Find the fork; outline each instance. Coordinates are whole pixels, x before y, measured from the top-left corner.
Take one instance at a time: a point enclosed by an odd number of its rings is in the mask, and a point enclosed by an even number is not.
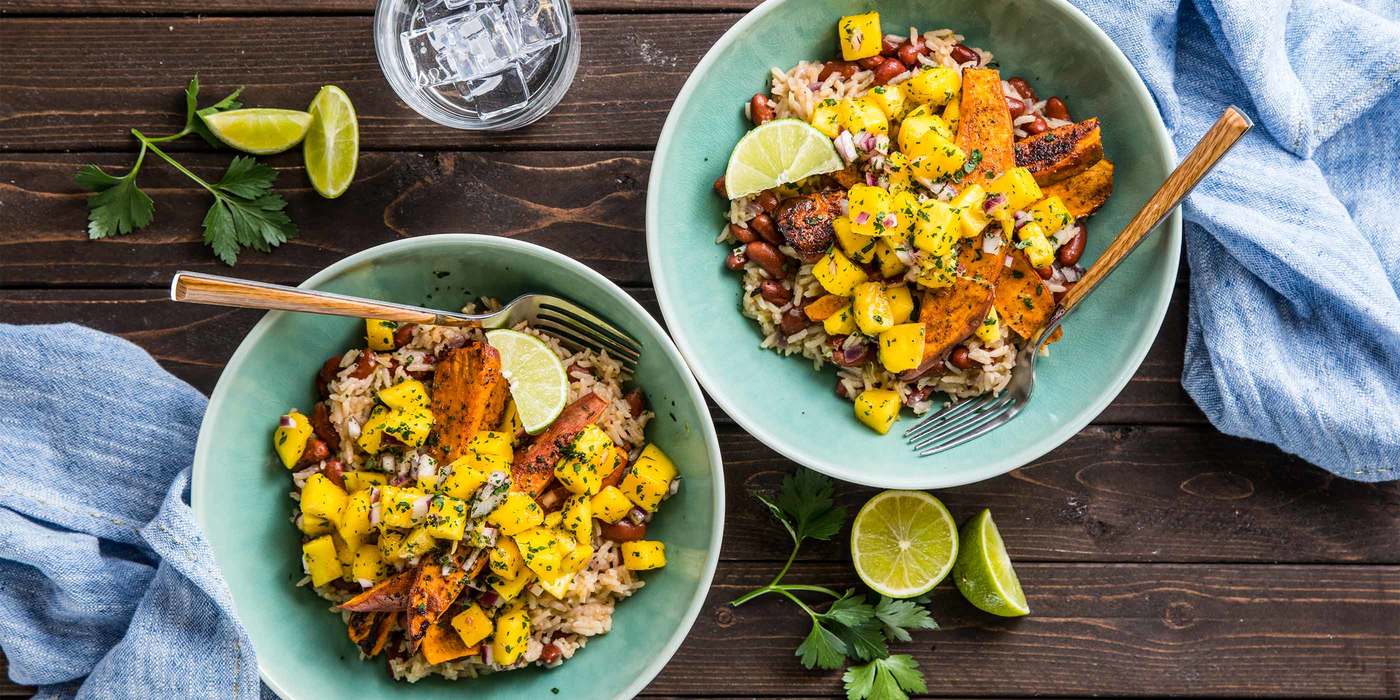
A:
[[[540,294],[524,294],[492,313],[472,314],[436,310],[319,291],[180,270],[172,279],[170,297],[173,301],[243,308],[304,312],[421,324],[449,326],[479,326],[486,329],[510,328],[523,321],[556,337],[566,347],[604,352],[621,363],[629,373],[635,372],[642,348],[641,343],[624,331],[577,304],[555,296]]]
[[[1181,201],[1252,126],[1252,121],[1236,107],[1230,106],[1226,110],[1078,282],[1066,292],[1054,314],[1032,342],[1025,344],[1018,353],[1007,388],[997,396],[985,395],[946,407],[907,429],[903,435],[920,457],[926,457],[966,443],[1006,424],[1025,408],[1034,387],[1036,361],[1040,355],[1038,351],[1063,321],[1147,236]]]

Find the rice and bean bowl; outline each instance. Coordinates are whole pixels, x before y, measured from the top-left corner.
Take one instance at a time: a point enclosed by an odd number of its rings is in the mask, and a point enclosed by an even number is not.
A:
[[[524,431],[498,354],[481,329],[416,325],[367,320],[365,344],[328,359],[315,379],[318,400],[309,412],[287,411],[274,431],[273,447],[293,479],[291,523],[302,533],[303,585],[331,603],[363,660],[383,656],[393,679],[411,682],[435,674],[454,680],[535,665],[550,667],[566,662],[593,637],[610,631],[614,606],[646,585],[641,572],[665,566],[665,543],[646,538],[648,522],[681,485],[673,464],[658,446],[646,442],[646,427],[654,416],[623,365],[605,353],[565,348],[556,337],[521,324],[512,329],[539,338],[560,361],[567,375],[567,406],[535,436]]]
[[[727,202],[724,227],[715,242],[729,249],[724,266],[738,274],[742,288],[741,313],[758,324],[764,349],[805,358],[818,370],[828,363],[836,365],[835,394],[855,403],[856,417],[878,432],[886,432],[904,408],[921,415],[941,403],[1005,390],[1020,348],[1042,329],[1064,293],[1081,278],[1088,219],[1112,193],[1113,163],[1104,156],[1098,119],[1072,120],[1063,97],[1040,98],[1026,78],[1003,75],[992,52],[968,45],[953,28],[883,33],[877,12],[842,17],[837,23],[838,57],[770,70],[769,86],[742,106],[755,128],[745,139],[785,119],[809,125],[835,150],[840,167],[755,191],[734,191],[722,176],[714,188]],[[742,140],[725,175],[734,174]]]

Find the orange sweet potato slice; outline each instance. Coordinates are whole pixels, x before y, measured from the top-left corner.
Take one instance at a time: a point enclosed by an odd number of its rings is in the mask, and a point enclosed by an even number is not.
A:
[[[514,489],[537,497],[543,493],[554,475],[554,468],[564,450],[568,448],[580,431],[600,418],[607,406],[607,401],[590,392],[565,407],[560,416],[526,447],[516,451],[512,465],[512,484]]]
[[[465,547],[459,547],[446,563],[450,570],[444,574],[444,562],[433,556],[425,557],[413,570],[414,578],[409,597],[409,604],[404,613],[403,628],[411,650],[417,650],[431,625],[442,615],[462,591],[467,581],[481,571],[487,559],[484,553],[476,558],[470,569],[464,567],[471,551]]]
[[[982,250],[981,244],[982,237],[963,241],[958,257],[959,275],[971,278],[995,285],[1005,269],[1005,258],[1010,246],[1004,243],[996,253],[987,253]]]
[[[803,311],[810,320],[818,322],[823,321],[842,309],[850,301],[846,298],[831,294],[827,294],[804,307]]]
[[[356,613],[351,616],[348,626],[348,633],[350,638],[360,649],[366,657],[375,657],[383,651],[395,626],[395,615],[383,613]]]
[[[456,630],[449,625],[440,622],[430,626],[422,642],[421,651],[426,661],[430,664],[437,664],[477,654],[480,650],[480,646],[469,646],[464,643]]]
[[[1088,169],[1103,158],[1103,146],[1098,118],[1091,118],[1083,121],[1049,130],[1015,143],[1015,158],[1017,166],[1027,168],[1041,187],[1068,179]]]
[[[983,280],[959,276],[950,287],[924,292],[918,318],[925,328],[925,343],[923,362],[927,363],[946,353],[954,346],[972,334],[985,319],[992,305],[995,291],[993,285]]]
[[[431,408],[436,423],[430,451],[440,464],[446,464],[462,456],[470,439],[478,432],[499,425],[508,398],[509,386],[503,375],[499,353],[484,341],[474,341],[463,347],[452,350],[437,365],[433,384]]]
[[[1101,159],[1091,167],[1072,177],[1042,188],[1044,196],[1059,196],[1071,214],[1077,219],[1089,216],[1098,210],[1112,194],[1114,165],[1107,159]]]
[[[341,609],[359,613],[372,612],[396,611],[405,609],[408,605],[410,589],[413,583],[413,573],[412,570],[399,573],[378,583],[339,605]]]
[[[1052,294],[1022,251],[1017,251],[1012,254],[1013,264],[995,288],[995,305],[1000,321],[1023,338],[1031,338],[1048,322],[1056,307]]]
[[[963,150],[969,160],[979,159],[975,168],[962,179],[965,184],[985,184],[1003,172],[1015,166],[1014,136],[1010,112],[1003,93],[999,71],[995,69],[970,68],[963,71],[958,127],[955,139],[956,145]]]

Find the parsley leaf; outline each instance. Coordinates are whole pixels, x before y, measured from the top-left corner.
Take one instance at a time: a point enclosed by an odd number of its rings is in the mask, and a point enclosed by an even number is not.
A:
[[[279,174],[272,167],[259,163],[252,157],[240,156],[235,157],[216,186],[227,193],[240,197],[253,199],[267,193]]]
[[[906,653],[873,660],[864,665],[851,667],[843,676],[848,700],[908,700],[908,693],[923,693],[928,691],[916,661]]]
[[[817,621],[813,620],[812,629],[795,653],[805,668],[810,669],[816,667],[828,670],[835,670],[843,665],[847,651],[846,645],[840,638]]]
[[[219,147],[224,145],[208,129],[203,121],[203,117],[216,113],[240,108],[243,104],[237,100],[243,89],[242,85],[232,93],[217,102],[202,109],[197,107],[197,98],[200,86],[197,74],[190,82],[186,89],[186,117],[185,126],[180,135],[196,133],[212,146]]]
[[[874,611],[875,616],[883,626],[887,637],[892,640],[906,642],[912,639],[908,630],[929,630],[938,629],[938,625],[927,610],[919,603],[925,603],[926,599],[916,601],[906,600],[897,600],[882,596]]]
[[[784,478],[776,499],[776,505],[791,523],[790,529],[795,532],[794,538],[799,541],[806,539],[828,540],[839,532],[846,516],[846,508],[834,504],[832,479],[807,469],[801,469],[794,474]]]
[[[137,185],[135,178],[140,166],[140,159],[127,174],[120,177],[108,175],[95,165],[90,164],[83,166],[75,176],[76,184],[94,192],[86,199],[89,210],[88,234],[90,239],[99,239],[119,235],[124,235],[148,225],[153,218],[154,202]]]

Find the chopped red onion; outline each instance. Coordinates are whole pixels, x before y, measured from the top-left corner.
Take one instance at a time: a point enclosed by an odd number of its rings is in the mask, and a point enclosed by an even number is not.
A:
[[[1004,260],[1004,267],[1009,268],[1013,266],[1014,259],[1012,255],[1007,255]]]
[[[873,134],[865,131],[861,131],[855,136],[854,140],[857,146],[864,150],[868,151],[873,149],[875,142],[875,138]]]
[[[882,134],[876,136],[874,144],[874,150],[882,154],[888,154],[890,148],[891,142],[888,136]]]
[[[482,607],[489,608],[494,607],[499,600],[499,595],[492,591],[489,591],[484,593],[479,597],[478,602]]]
[[[863,225],[869,222],[870,216],[869,212],[862,212],[857,215],[853,221],[858,225]]]
[[[1062,269],[1063,276],[1066,282],[1074,283],[1081,279],[1083,274],[1083,269],[1077,265],[1076,266],[1068,267]]]
[[[823,83],[814,81],[814,82],[809,83],[808,88],[812,91],[816,91],[820,89]]]
[[[834,146],[841,157],[848,164],[856,160],[857,156],[853,139],[851,133],[843,130],[833,141]]]
[[[865,173],[865,181],[867,185],[871,186],[875,186],[878,181],[877,177],[873,171],[869,171]]]
[[[371,588],[374,584],[374,582],[368,579],[360,578],[355,581],[364,589]]]
[[[898,224],[897,216],[893,213],[887,213],[880,224],[887,229],[894,229]]]
[[[283,415],[279,420],[279,428],[294,428],[296,425],[295,421],[292,419],[290,415]]]
[[[1071,222],[1071,223],[1054,232],[1051,236],[1057,247],[1062,246],[1077,234],[1078,228],[1078,223]]]
[[[415,521],[425,518],[428,513],[430,503],[432,496],[425,495],[414,500],[412,507],[412,517]]]
[[[1000,235],[993,234],[989,234],[983,236],[982,247],[982,252],[989,254],[995,254],[1001,249],[1004,242]]]
[[[352,440],[357,440],[361,433],[361,427],[358,421],[352,419],[347,421],[346,428],[347,436]]]
[[[493,651],[493,644],[483,644],[481,646],[484,663],[488,666],[494,666]]]
[[[839,211],[842,216],[849,216],[849,199],[843,196],[839,199],[838,208]]]
[[[1006,204],[1007,199],[1002,193],[993,193],[986,196],[983,202],[983,211],[989,214]]]

